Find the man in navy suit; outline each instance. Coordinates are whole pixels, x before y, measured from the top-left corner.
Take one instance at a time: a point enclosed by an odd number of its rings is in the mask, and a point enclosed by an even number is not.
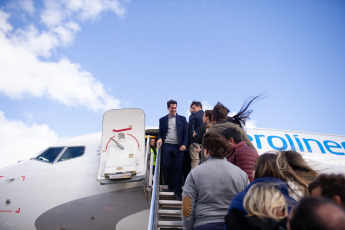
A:
[[[162,158],[164,179],[165,183],[169,186],[169,189],[174,190],[174,196],[176,200],[181,200],[182,186],[183,182],[182,181],[183,155],[185,150],[188,143],[188,130],[186,118],[183,116],[177,115],[177,102],[173,100],[169,100],[167,103],[167,107],[169,114],[159,119],[159,132],[157,144],[158,147],[162,146]]]

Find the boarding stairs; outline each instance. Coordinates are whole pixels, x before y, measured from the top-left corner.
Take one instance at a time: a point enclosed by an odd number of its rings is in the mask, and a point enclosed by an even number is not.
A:
[[[148,226],[148,230],[165,230],[182,229],[182,225],[181,212],[182,201],[178,201],[174,199],[174,192],[168,191],[168,187],[165,185],[159,185],[160,177],[160,166],[161,162],[160,161],[161,151],[158,147],[156,159],[156,164],[153,182],[152,189],[151,204],[149,222]]]
[[[159,197],[158,204],[159,202],[158,219],[158,229],[182,229],[181,211],[182,201],[178,201],[174,199],[174,192],[171,192],[167,191],[167,186],[161,185],[159,187]]]

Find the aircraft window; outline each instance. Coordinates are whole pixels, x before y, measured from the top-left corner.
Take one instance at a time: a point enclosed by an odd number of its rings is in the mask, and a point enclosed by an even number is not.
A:
[[[64,153],[62,155],[58,161],[59,162],[74,158],[78,157],[84,154],[85,147],[79,146],[81,147],[68,147]]]
[[[65,147],[51,147],[53,148],[49,148],[46,150],[35,159],[45,162],[54,162],[54,161],[56,158],[64,148]]]

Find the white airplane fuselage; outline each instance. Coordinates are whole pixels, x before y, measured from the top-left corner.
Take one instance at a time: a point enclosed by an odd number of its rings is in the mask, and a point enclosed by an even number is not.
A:
[[[85,146],[85,153],[80,157],[60,162],[50,163],[31,159],[0,170],[0,230],[15,229],[108,229],[115,229],[116,224],[130,215],[134,215],[138,229],[147,227],[147,219],[142,224],[137,220],[138,216],[147,215],[149,204],[146,200],[143,191],[142,181],[101,185],[97,178],[99,167],[101,133],[81,137],[62,143],[56,146]],[[130,225],[127,229],[131,229]]]
[[[144,194],[143,181],[127,182],[102,185],[98,180],[101,151],[101,133],[97,133],[79,137],[58,144],[55,146],[86,146],[84,155],[65,161],[49,163],[33,159],[16,164],[6,168],[0,169],[0,230],[43,229],[85,229],[147,229],[149,206]],[[316,169],[322,172],[345,173],[345,136],[265,129],[252,128],[247,130],[248,135],[260,154],[273,150],[296,150]]]
[[[341,173],[345,174],[345,136],[341,135],[336,135],[312,133],[293,131],[279,130],[260,128],[247,128],[247,133],[249,138],[258,151],[259,155],[265,152],[275,150],[293,150],[299,152],[307,162],[308,164],[321,173]]]

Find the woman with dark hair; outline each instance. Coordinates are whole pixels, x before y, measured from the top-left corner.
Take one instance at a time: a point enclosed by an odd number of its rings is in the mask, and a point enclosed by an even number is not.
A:
[[[235,115],[226,119],[229,121],[237,124],[242,128],[244,128],[246,121],[249,120],[249,117],[252,112],[253,112],[252,110],[248,110],[251,104],[258,100],[262,99],[264,98],[264,94],[261,94],[246,100],[242,106],[239,112]],[[228,113],[230,112],[228,109]],[[249,101],[249,102],[246,101],[250,100]]]
[[[225,158],[228,151],[228,144],[224,137],[218,134],[208,132],[203,136],[204,153],[206,160],[205,162],[192,170],[189,174],[186,180],[183,193],[182,208],[182,219],[184,229],[194,229],[198,230],[209,229],[223,230],[224,226],[224,215],[226,214],[229,204],[236,194],[243,190],[249,183],[246,173],[236,166],[228,162]]]
[[[256,101],[263,98],[262,94],[259,95],[254,97],[247,102],[244,103],[240,111],[235,115],[231,117],[228,117],[229,109],[219,102],[215,105],[212,111],[212,121],[214,124],[209,130],[210,132],[214,132],[220,134],[222,134],[223,131],[228,128],[237,128],[240,130],[242,139],[247,143],[247,145],[256,151],[255,147],[248,137],[244,129],[245,124],[253,110],[249,110],[250,105]]]

